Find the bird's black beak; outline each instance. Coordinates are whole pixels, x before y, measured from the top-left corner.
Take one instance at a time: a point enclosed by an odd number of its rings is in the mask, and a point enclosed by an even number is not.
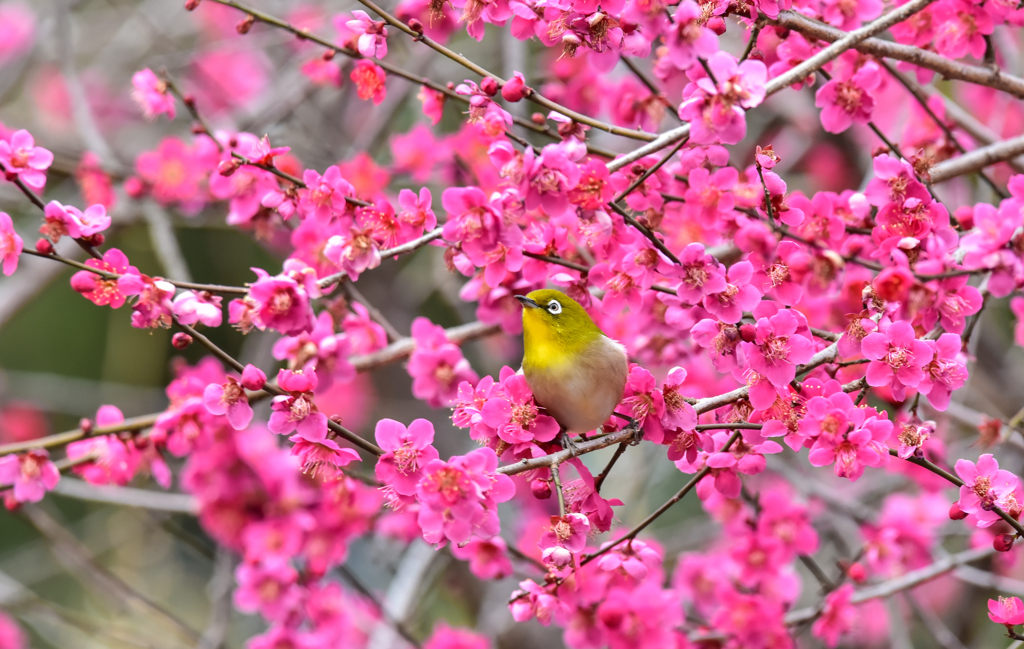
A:
[[[521,303],[526,307],[531,308],[540,308],[540,305],[532,299],[528,297],[520,295],[513,296]]]

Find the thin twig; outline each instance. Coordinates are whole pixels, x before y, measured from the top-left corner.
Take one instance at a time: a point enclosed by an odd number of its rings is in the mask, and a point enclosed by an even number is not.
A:
[[[557,495],[559,507],[559,515],[564,518],[566,515],[566,506],[564,494],[560,477],[559,465],[557,463],[550,466],[550,471]]]

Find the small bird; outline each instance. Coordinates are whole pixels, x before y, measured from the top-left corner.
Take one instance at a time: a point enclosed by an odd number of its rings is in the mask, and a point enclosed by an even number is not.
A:
[[[586,434],[602,425],[614,414],[633,423],[630,418],[613,411],[623,398],[628,371],[628,356],[624,346],[603,333],[580,304],[558,290],[545,289],[532,292],[525,296],[515,296],[523,305],[524,355],[522,370],[538,404],[561,425],[564,433]]]

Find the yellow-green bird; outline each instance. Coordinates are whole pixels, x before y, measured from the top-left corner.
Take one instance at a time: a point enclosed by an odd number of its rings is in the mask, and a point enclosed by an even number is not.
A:
[[[537,403],[560,424],[565,432],[584,434],[604,424],[613,413],[624,419],[630,419],[613,411],[623,398],[628,370],[628,356],[624,346],[603,333],[580,304],[558,290],[545,289],[532,292],[525,296],[515,296],[523,305],[524,355],[522,370]]]

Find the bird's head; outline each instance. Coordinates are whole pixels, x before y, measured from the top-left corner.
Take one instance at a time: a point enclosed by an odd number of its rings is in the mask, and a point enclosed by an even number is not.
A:
[[[603,334],[583,307],[576,301],[560,291],[552,289],[543,289],[531,292],[525,296],[515,296],[524,306],[523,323],[528,355],[531,346],[539,344],[555,346],[567,350],[584,346]]]

